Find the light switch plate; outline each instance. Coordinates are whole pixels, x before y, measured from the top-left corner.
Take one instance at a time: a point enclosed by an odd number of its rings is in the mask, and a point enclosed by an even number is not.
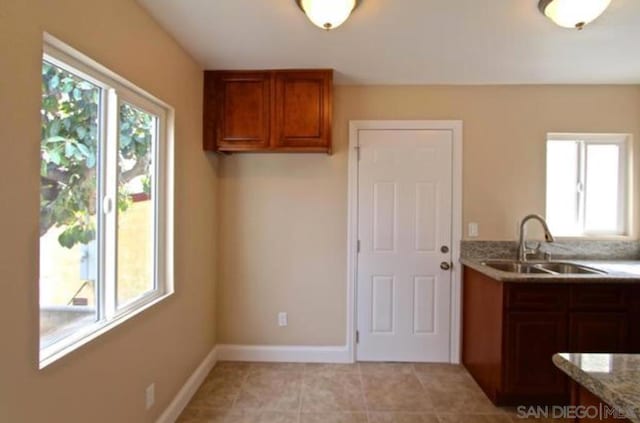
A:
[[[145,399],[146,409],[148,410],[154,405],[155,401],[155,384],[153,383],[146,388],[145,393]]]
[[[288,316],[286,312],[282,312],[278,313],[278,324],[280,327],[284,327],[288,325]]]
[[[468,236],[471,237],[478,237],[479,235],[479,228],[478,223],[474,222],[470,222],[468,225]]]

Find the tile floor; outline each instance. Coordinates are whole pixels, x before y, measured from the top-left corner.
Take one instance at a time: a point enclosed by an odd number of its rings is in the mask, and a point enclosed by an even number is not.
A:
[[[352,423],[508,423],[520,421],[514,411],[494,407],[462,366],[439,364],[374,363],[340,364],[258,363],[219,362],[211,372],[179,419],[180,423]]]

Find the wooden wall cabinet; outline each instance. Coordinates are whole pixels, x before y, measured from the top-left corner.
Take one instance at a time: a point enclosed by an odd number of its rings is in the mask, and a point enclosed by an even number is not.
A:
[[[333,70],[274,70],[272,71],[205,71],[203,146],[205,150],[230,153],[235,152],[313,152],[331,153],[332,139],[332,92]]]
[[[570,395],[568,377],[552,364],[552,356],[559,352],[598,352],[617,353],[638,352],[640,347],[638,320],[640,313],[640,287],[609,282],[584,284],[513,283],[496,281],[465,266],[463,294],[463,331],[462,362],[490,398],[496,405],[517,405],[568,404]]]

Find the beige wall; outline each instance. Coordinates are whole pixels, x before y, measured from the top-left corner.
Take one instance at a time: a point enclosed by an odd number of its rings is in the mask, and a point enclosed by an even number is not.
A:
[[[218,296],[218,343],[306,345],[341,345],[345,343],[347,170],[348,121],[360,119],[459,119],[464,121],[464,152],[463,213],[464,225],[472,221],[480,224],[480,239],[497,240],[514,239],[517,221],[528,212],[544,213],[545,136],[547,132],[631,132],[640,143],[640,86],[560,86],[358,87],[342,86],[335,89],[334,116],[335,155],[233,155],[220,160],[220,266]],[[289,312],[289,327],[277,327],[277,311]]]
[[[216,162],[201,152],[201,104],[202,76],[200,67],[132,0],[32,0],[2,1],[0,5],[0,141],[2,145],[0,229],[0,333],[3,337],[0,352],[0,421],[13,423],[86,421],[95,422],[153,422],[215,343],[215,264]],[[43,370],[38,370],[38,250],[40,91],[42,31],[48,31],[176,108],[176,217],[175,295]],[[156,383],[156,405],[147,413],[144,406],[144,389],[151,381]]]

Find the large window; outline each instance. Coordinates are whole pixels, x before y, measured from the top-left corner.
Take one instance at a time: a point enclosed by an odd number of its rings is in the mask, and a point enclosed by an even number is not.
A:
[[[166,296],[172,292],[171,221],[171,126],[172,112],[170,108],[111,72],[56,40],[46,38],[42,65],[40,235],[40,357],[42,367]]]
[[[630,167],[628,162],[629,136],[614,134],[549,134],[547,143],[546,217],[553,235],[582,237],[589,236],[612,236],[629,235],[629,208],[630,204],[628,190],[629,171]]]

